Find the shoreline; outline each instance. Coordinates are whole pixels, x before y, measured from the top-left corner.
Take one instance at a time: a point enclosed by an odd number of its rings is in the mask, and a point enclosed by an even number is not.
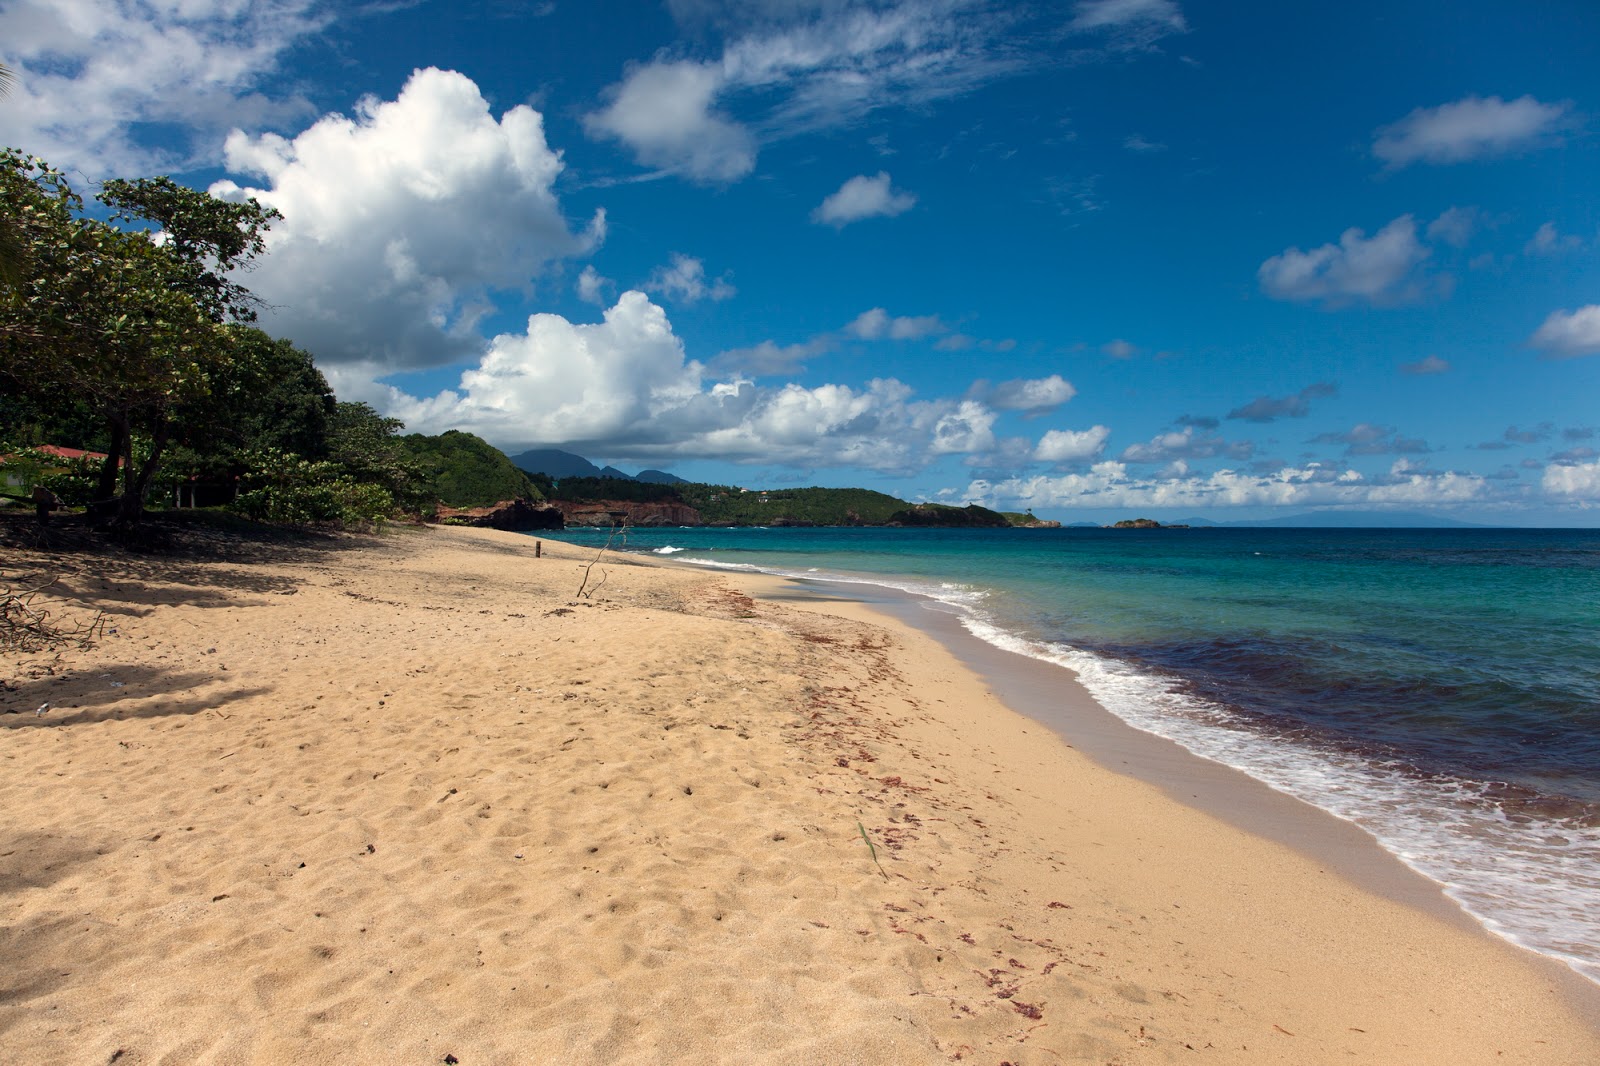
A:
[[[1527,959],[1557,984],[1573,1009],[1600,1032],[1600,986],[1562,961],[1498,935],[1446,893],[1444,885],[1411,867],[1362,827],[1312,803],[1279,790],[1240,769],[1191,752],[1173,739],[1136,728],[1099,703],[1068,667],[996,646],[967,630],[956,611],[936,599],[887,585],[762,573],[744,587],[794,607],[828,612],[843,609],[853,617],[886,619],[930,636],[977,676],[1009,711],[1046,727],[1106,771],[1127,776],[1160,790],[1172,801],[1221,820],[1239,830],[1297,852],[1359,888],[1404,905]],[[787,586],[782,591],[770,588],[769,581]],[[741,571],[716,571],[742,578]]]
[[[100,646],[9,668],[0,714],[0,801],[12,815],[0,856],[0,1038],[41,1060],[143,1062],[605,1062],[1172,1062],[1582,1063],[1600,1060],[1600,1032],[1521,951],[1350,884],[1294,850],[1242,831],[1094,760],[999,700],[983,677],[926,632],[851,601],[805,607],[782,582],[629,556],[605,560],[587,597],[574,593],[593,552],[550,540],[537,561],[529,536],[435,528],[201,561],[123,556],[80,560],[55,591],[62,611],[103,609],[114,623]],[[61,561],[18,553],[28,567]]]

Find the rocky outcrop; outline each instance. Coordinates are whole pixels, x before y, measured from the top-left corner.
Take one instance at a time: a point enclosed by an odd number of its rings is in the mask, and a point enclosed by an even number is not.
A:
[[[1054,520],[1044,520],[1035,518],[1030,521],[1013,522],[1014,528],[1031,529],[1057,529],[1061,528],[1061,522]]]
[[[486,527],[510,531],[523,531],[565,528],[564,514],[559,508],[545,504],[537,504],[527,498],[502,501],[491,506],[461,509],[440,507],[437,514],[440,523]]]
[[[640,527],[683,526],[701,526],[704,522],[698,510],[686,504],[671,501],[643,502],[614,500],[577,502],[557,499],[551,501],[552,506],[560,510],[567,526],[606,527],[625,525]]]

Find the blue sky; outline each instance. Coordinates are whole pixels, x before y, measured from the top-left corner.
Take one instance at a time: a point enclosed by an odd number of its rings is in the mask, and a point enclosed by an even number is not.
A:
[[[245,281],[272,305],[262,325],[312,351],[342,398],[366,400],[422,432],[467,428],[506,449],[563,446],[599,461],[751,486],[862,484],[908,498],[980,503],[1076,521],[1148,515],[1249,518],[1328,507],[1428,511],[1505,524],[1594,524],[1600,508],[1600,10],[1590,3],[1356,3],[1336,5],[1138,0],[995,4],[966,0],[715,0],[321,4],[307,0],[50,3],[0,5],[0,55],[19,77],[0,113],[3,140],[94,179],[166,172],[223,196],[254,195],[284,211],[268,256]]]

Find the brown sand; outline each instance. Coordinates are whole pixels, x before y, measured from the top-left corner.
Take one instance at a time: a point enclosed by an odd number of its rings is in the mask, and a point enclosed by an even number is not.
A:
[[[1600,1040],[1547,966],[1491,938],[1357,887],[1305,856],[1174,802],[1155,787],[1099,768],[1042,727],[1007,710],[943,647],[919,631],[841,604],[803,610],[755,599],[701,571],[609,559],[593,598],[574,596],[588,553],[489,531],[437,530],[342,541],[265,563],[0,555],[0,579],[62,567],[58,617],[104,608],[116,629],[93,648],[0,661],[0,924],[0,1047],[7,1061],[82,1063],[1007,1063],[1598,1063]]]

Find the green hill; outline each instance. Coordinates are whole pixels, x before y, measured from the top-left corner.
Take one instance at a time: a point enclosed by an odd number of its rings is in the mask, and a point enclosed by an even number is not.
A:
[[[414,434],[399,438],[409,457],[417,464],[430,494],[449,507],[471,507],[484,506],[505,500],[522,498],[540,501],[545,497],[531,479],[502,453],[477,436],[459,431],[451,430],[437,436]]]

